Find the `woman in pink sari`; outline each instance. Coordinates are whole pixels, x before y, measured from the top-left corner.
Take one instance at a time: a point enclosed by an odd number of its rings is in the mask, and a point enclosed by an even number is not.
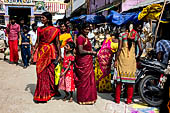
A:
[[[44,12],[42,15],[41,20],[44,25],[43,27],[39,27],[37,30],[37,35],[38,35],[36,44],[33,53],[35,53],[35,51],[38,47],[38,53],[36,65],[37,79],[37,84],[34,96],[34,101],[39,102],[46,102],[51,99],[52,96],[59,94],[58,90],[55,85],[54,80],[55,76],[54,71],[55,67],[54,62],[57,56],[59,61],[61,58],[60,46],[58,37],[59,35],[59,29],[58,29],[53,26],[52,25],[52,17],[51,13],[47,12]],[[32,57],[33,59],[33,56]]]
[[[97,91],[96,86],[94,73],[93,66],[92,55],[96,55],[96,52],[94,51],[92,51],[92,46],[87,36],[89,31],[89,25],[87,24],[83,25],[81,29],[81,32],[76,41],[76,61],[75,65],[76,73],[78,80],[76,84],[77,86],[77,100],[79,104],[94,104],[96,102],[97,96]]]

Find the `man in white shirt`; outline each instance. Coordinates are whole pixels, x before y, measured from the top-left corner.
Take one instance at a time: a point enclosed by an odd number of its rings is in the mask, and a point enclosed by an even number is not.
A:
[[[32,29],[29,33],[32,40],[32,45],[31,49],[34,50],[37,38],[37,24],[35,23],[33,24],[32,25]],[[33,63],[36,63],[37,55],[37,49],[36,51],[33,58]],[[31,52],[32,54],[32,51]]]
[[[32,41],[32,46],[36,46],[35,45],[37,38],[37,24],[35,23],[33,24],[32,25],[32,29],[29,33],[31,37]]]

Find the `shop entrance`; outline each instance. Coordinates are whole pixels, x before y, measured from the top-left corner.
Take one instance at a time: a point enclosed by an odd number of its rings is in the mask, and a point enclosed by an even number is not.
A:
[[[31,12],[31,8],[19,8],[11,7],[13,8],[9,8],[9,16],[15,16],[16,17],[16,21],[19,25],[20,21],[20,18],[24,18],[25,22],[26,25],[30,25],[30,18]]]

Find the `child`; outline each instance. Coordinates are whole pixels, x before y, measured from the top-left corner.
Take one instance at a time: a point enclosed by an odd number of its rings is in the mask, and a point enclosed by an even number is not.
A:
[[[64,101],[66,101],[69,95],[69,91],[71,95],[70,96],[69,102],[72,102],[73,100],[73,91],[75,91],[75,87],[73,75],[73,68],[74,60],[75,58],[73,54],[73,49],[74,51],[75,46],[74,42],[67,42],[66,46],[64,47],[65,49],[66,54],[65,54],[63,62],[63,66],[61,75],[59,76],[61,77],[59,83],[59,88],[60,90],[64,90],[66,95],[65,96],[63,100]]]
[[[29,33],[31,37],[32,41],[31,52],[32,55],[33,53],[34,48],[35,50],[35,46],[37,38],[37,24],[35,23],[33,24],[32,25],[32,29]],[[38,49],[37,49],[34,54],[33,57],[33,64],[36,64],[37,57]]]
[[[19,44],[21,47],[21,54],[24,65],[23,69],[24,67],[24,69],[28,67],[26,66],[30,65],[28,64],[31,57],[30,47],[32,43],[31,38],[29,33],[28,35],[29,29],[29,27],[27,26],[23,26],[23,32],[21,32],[21,35],[19,40]]]

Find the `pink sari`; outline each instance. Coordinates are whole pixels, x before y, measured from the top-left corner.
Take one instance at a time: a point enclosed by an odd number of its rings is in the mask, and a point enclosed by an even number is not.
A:
[[[96,81],[97,85],[101,79],[107,76],[111,73],[111,65],[113,56],[112,47],[111,49],[111,44],[112,42],[108,39],[106,39],[103,43],[101,49],[100,49],[98,54],[97,55],[98,60],[100,67],[100,68],[103,73],[103,75]]]
[[[54,80],[54,76],[55,76],[54,72],[55,66],[52,62],[52,60],[55,60],[57,53],[56,48],[53,42],[55,42],[56,37],[59,33],[59,30],[56,28],[52,26],[48,26],[50,27],[43,28],[39,28],[37,29],[38,37],[40,41],[38,48],[38,53],[36,65],[37,77],[37,84],[34,96],[34,100],[39,101],[48,101],[53,96],[57,93],[56,92]]]
[[[80,35],[77,39],[76,58],[76,62],[75,66],[76,70],[76,75],[78,79],[77,84],[77,100],[79,104],[94,104],[97,99],[97,91],[96,86],[94,73],[93,66],[92,56],[90,55],[80,55],[78,48],[79,45],[83,45],[83,49],[89,51],[93,50],[91,44],[89,40],[81,36]]]

